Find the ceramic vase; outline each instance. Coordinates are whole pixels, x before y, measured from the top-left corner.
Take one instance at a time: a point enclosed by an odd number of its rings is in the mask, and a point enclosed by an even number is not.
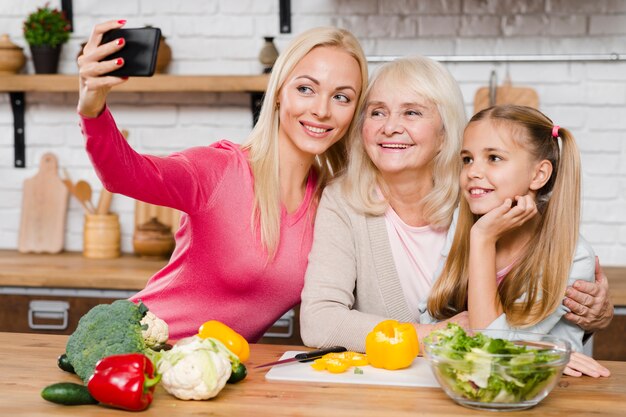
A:
[[[259,54],[258,58],[261,63],[264,67],[264,73],[269,73],[278,57],[279,53],[273,41],[274,37],[264,37],[265,42]]]

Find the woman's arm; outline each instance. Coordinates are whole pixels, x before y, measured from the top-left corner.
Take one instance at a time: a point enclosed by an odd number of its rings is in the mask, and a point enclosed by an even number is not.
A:
[[[207,147],[190,149],[164,157],[139,154],[127,142],[121,134],[107,106],[97,118],[81,118],[81,128],[86,141],[86,150],[98,176],[107,190],[153,204],[175,208],[190,214],[206,206],[214,185],[218,183],[227,163],[226,152]]]
[[[301,332],[302,339],[305,345],[316,347],[340,345],[350,350],[364,351],[366,335],[381,321],[387,319],[383,315],[364,313],[353,309],[356,302],[355,289],[359,279],[359,285],[372,285],[371,281],[365,284],[365,277],[357,277],[359,264],[353,220],[347,213],[345,204],[340,199],[340,190],[336,189],[331,192],[330,187],[324,191],[316,215],[313,244],[305,277],[300,314]]]
[[[563,304],[571,310],[565,315],[565,319],[579,326],[588,332],[593,332],[606,328],[610,323],[614,314],[614,308],[609,296],[609,289],[608,280],[601,267],[597,256],[595,259],[595,278],[594,282],[589,282],[581,279],[574,282],[573,285],[567,288],[566,295]]]
[[[197,158],[198,152],[193,151],[176,154],[166,158],[139,154],[133,150],[123,137],[106,105],[107,96],[111,89],[126,81],[123,78],[105,75],[111,71],[117,69],[124,65],[123,60],[102,60],[111,53],[121,50],[126,43],[122,38],[100,46],[104,32],[124,26],[125,20],[103,22],[95,26],[81,56],[77,60],[79,75],[79,97],[77,109],[81,120],[81,131],[86,140],[86,149],[100,179],[107,190],[150,203],[171,207],[190,213],[206,205],[209,195],[213,178],[220,175],[220,156],[218,152],[209,163],[204,156]],[[205,169],[208,164],[214,170]],[[198,159],[202,160],[194,166]],[[203,167],[200,171],[197,166]]]

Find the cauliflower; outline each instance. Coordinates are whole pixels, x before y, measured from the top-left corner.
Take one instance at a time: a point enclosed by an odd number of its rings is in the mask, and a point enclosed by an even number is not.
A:
[[[157,364],[158,371],[162,376],[161,383],[167,392],[180,399],[187,400],[203,400],[215,397],[225,385],[231,374],[231,364],[229,358],[218,350],[211,340],[201,338],[197,336],[181,339],[171,350],[162,352]]]
[[[153,312],[148,311],[141,321],[142,329],[142,336],[147,346],[151,348],[160,346],[166,343],[169,337],[168,326],[164,320],[158,318]]]

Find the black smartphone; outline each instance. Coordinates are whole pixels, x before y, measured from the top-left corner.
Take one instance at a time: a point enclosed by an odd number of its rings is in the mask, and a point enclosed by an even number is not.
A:
[[[124,38],[125,42],[123,49],[108,56],[103,60],[109,60],[119,58],[124,58],[124,64],[121,68],[105,74],[115,76],[133,76],[148,77],[153,75],[155,71],[157,55],[161,36],[160,28],[148,27],[142,28],[116,29],[106,32],[103,36],[101,44],[107,43],[115,40],[119,38]]]

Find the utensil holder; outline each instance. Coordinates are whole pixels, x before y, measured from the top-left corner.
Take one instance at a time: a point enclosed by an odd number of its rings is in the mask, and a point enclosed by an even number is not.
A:
[[[102,259],[108,259],[120,257],[120,226],[118,214],[111,213],[109,214],[86,214],[84,222],[83,256],[87,258]]]

